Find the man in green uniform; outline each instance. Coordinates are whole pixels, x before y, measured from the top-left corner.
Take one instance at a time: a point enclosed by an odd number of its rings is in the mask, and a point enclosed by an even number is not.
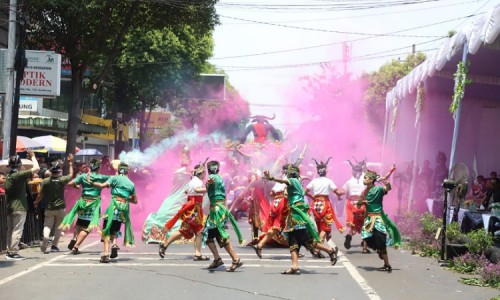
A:
[[[134,245],[134,238],[130,218],[130,210],[129,203],[137,204],[138,202],[134,183],[128,177],[129,168],[128,164],[121,162],[118,167],[118,175],[110,177],[105,183],[94,182],[91,178],[90,173],[88,174],[87,181],[100,188],[111,188],[111,197],[110,204],[105,213],[105,220],[103,225],[102,236],[104,243],[104,248],[100,263],[109,263],[110,259],[117,257],[119,248],[116,244],[117,234],[120,232],[121,224],[125,223],[124,245],[129,247]],[[113,242],[110,256],[110,247],[111,241]]]
[[[18,254],[20,241],[22,236],[28,208],[26,188],[27,180],[32,177],[34,173],[38,172],[39,166],[33,151],[29,150],[28,155],[33,162],[33,166],[30,170],[19,171],[22,166],[22,161],[18,155],[9,157],[8,166],[10,169],[6,177],[5,185],[5,190],[7,201],[7,207],[8,211],[7,220],[7,247],[6,260],[23,260],[26,258]]]
[[[34,204],[36,208],[45,196],[45,214],[43,234],[43,240],[40,248],[43,253],[48,253],[47,248],[51,231],[54,230],[54,237],[51,248],[51,252],[59,252],[58,244],[62,231],[59,227],[65,215],[66,202],[64,196],[65,185],[73,178],[73,155],[69,154],[67,158],[69,165],[69,174],[65,176],[62,176],[62,169],[60,163],[55,161],[50,169],[51,176],[43,180],[41,189]]]

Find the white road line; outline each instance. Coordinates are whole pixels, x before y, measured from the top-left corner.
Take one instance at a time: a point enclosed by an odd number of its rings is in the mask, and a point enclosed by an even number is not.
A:
[[[118,267],[131,266],[145,266],[166,267],[164,268],[173,267],[197,267],[205,270],[207,266],[202,264],[186,263],[169,263],[165,264],[155,263],[136,263],[120,262],[105,264],[99,263],[96,258],[95,263],[52,263],[46,266],[51,267],[109,267],[114,266]],[[256,268],[282,268],[283,265],[273,264],[248,264],[244,263],[243,267]],[[314,266],[308,265],[302,269],[334,269],[345,268],[341,266],[320,266],[318,265]]]
[[[167,262],[173,260],[179,261],[179,258],[175,258],[171,256],[163,259],[159,257],[137,257],[131,258],[131,256],[125,255],[120,253],[119,257],[115,260],[120,261],[120,258],[127,257],[130,259],[137,260],[142,261],[140,260],[155,261],[163,261]],[[91,260],[100,259],[100,257],[83,255],[72,256],[66,255],[62,261],[72,261],[87,260]],[[241,258],[245,262],[249,261],[272,262],[283,262],[290,263],[290,259],[270,259],[248,258]],[[307,263],[312,263],[314,264],[323,263],[326,265],[331,267],[329,261],[324,260],[324,261],[316,259],[312,259],[310,260],[299,260],[300,264]],[[224,259],[229,259],[229,256],[220,256]],[[184,261],[192,261],[192,259],[187,259]],[[211,259],[206,261],[210,262]]]
[[[345,260],[343,258],[342,263],[347,270],[351,276],[364,292],[368,297],[369,299],[374,300],[379,300],[381,299],[372,287],[368,285],[366,281],[360,274],[357,270],[355,266],[344,256]],[[341,254],[340,250],[339,252],[339,256]]]
[[[66,256],[67,256],[67,254],[63,254],[55,257],[47,261],[41,263],[22,271],[8,277],[4,279],[0,280],[0,286],[13,280],[27,274],[32,272],[45,266],[47,266],[56,261]],[[83,249],[90,247],[98,243],[100,243],[100,241],[96,241],[82,248]]]

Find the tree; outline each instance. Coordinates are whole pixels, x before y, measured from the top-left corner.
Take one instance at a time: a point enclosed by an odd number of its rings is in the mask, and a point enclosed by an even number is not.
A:
[[[93,74],[94,82],[99,83],[107,76],[112,65],[116,62],[116,58],[120,53],[123,41],[128,32],[135,28],[156,29],[168,27],[174,28],[188,23],[196,32],[205,32],[212,31],[218,20],[215,10],[216,0],[186,0],[181,2],[125,0],[111,0],[107,1],[93,0],[74,1],[60,0],[27,0],[25,7],[27,30],[26,44],[28,49],[45,50],[53,50],[64,55],[71,62],[72,98],[68,119],[69,118],[67,134],[67,153],[72,152],[76,145],[77,128],[81,121],[80,116],[80,109],[82,100],[81,93],[83,74],[86,70],[99,71],[99,75]]]
[[[385,121],[385,108],[386,94],[396,86],[397,81],[405,76],[418,65],[425,60],[425,54],[419,52],[417,53],[408,55],[406,59],[401,61],[394,59],[380,67],[379,70],[365,75],[363,76],[368,80],[369,85],[365,95],[365,99],[366,111],[368,119],[378,128],[379,132],[383,132]]]
[[[205,63],[212,54],[213,48],[213,40],[210,32],[198,32],[188,25],[171,28],[167,27],[159,29],[153,29],[146,31],[140,28],[131,31],[125,38],[123,44],[123,50],[118,60],[115,72],[121,80],[127,83],[125,99],[136,103],[140,125],[140,143],[142,149],[145,145],[145,132],[147,131],[151,112],[158,107],[164,107],[172,99],[181,98],[187,82],[191,81],[198,77]]]

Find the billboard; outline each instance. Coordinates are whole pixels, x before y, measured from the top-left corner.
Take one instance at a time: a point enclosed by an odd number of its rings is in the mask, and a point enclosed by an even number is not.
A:
[[[40,96],[46,98],[52,98],[60,95],[61,67],[61,55],[51,51],[40,51],[26,50],[27,65],[25,69],[23,79],[20,88],[20,94],[23,95]],[[0,68],[0,92],[5,94],[7,63],[7,49],[1,49]]]

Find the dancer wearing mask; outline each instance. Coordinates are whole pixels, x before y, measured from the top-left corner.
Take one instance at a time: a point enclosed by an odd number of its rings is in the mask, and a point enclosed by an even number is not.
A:
[[[337,254],[336,250],[320,243],[319,242],[319,237],[314,227],[314,224],[308,214],[309,208],[304,199],[304,191],[299,180],[300,176],[300,169],[296,166],[292,164],[288,164],[286,174],[287,178],[283,179],[277,178],[270,176],[269,171],[264,171],[264,178],[273,181],[286,184],[288,196],[288,202],[290,209],[290,215],[288,219],[286,228],[290,253],[291,253],[292,267],[282,272],[282,274],[301,274],[298,263],[299,251],[301,246],[306,247],[311,253],[315,249],[327,252],[330,258],[332,265],[335,265],[337,261]]]
[[[206,186],[207,191],[210,202],[210,209],[203,233],[203,240],[206,244],[214,256],[214,261],[208,267],[209,270],[215,269],[224,264],[218,252],[214,239],[216,240],[220,248],[224,248],[232,259],[232,263],[230,267],[226,268],[226,272],[234,272],[237,268],[241,267],[243,263],[236,253],[230,242],[230,237],[224,228],[228,219],[230,220],[237,235],[240,243],[243,243],[241,233],[234,218],[225,205],[226,195],[225,188],[223,180],[219,174],[219,169],[220,163],[217,161],[210,161],[207,165],[209,176]]]
[[[201,252],[202,232],[205,221],[202,205],[204,193],[207,191],[203,182],[206,176],[205,163],[201,164],[196,165],[193,172],[193,176],[189,183],[186,191],[187,197],[187,201],[172,218],[165,225],[166,230],[171,230],[179,219],[183,221],[179,230],[170,235],[169,238],[161,242],[159,246],[159,254],[161,258],[164,258],[167,248],[175,241],[183,237],[186,239],[190,239],[195,237],[194,242],[195,253],[193,260],[196,261],[210,260],[207,256],[203,256]]]

